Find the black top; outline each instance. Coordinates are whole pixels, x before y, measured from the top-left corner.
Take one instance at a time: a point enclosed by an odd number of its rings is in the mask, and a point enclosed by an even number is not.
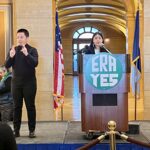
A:
[[[7,125],[9,124],[0,123],[0,150],[17,150],[17,145],[13,134],[12,130],[10,126]]]
[[[27,48],[28,54],[26,57],[21,51],[22,47],[20,46],[15,47],[16,54],[15,55],[13,58],[11,58],[9,52],[5,63],[6,68],[12,67],[12,77],[13,79],[17,78],[24,79],[30,79],[35,78],[35,68],[38,64],[38,54],[36,49],[27,44],[24,46]]]
[[[90,46],[86,48],[88,49],[85,50],[85,54],[95,54],[95,51],[93,47],[91,48]],[[105,48],[101,47],[100,48],[100,52],[107,52],[108,54],[108,52]]]

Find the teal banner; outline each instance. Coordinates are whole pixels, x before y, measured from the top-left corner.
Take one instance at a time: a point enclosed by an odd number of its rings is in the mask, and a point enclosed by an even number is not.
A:
[[[91,85],[98,89],[103,90],[107,90],[111,88],[112,88],[118,84],[122,76],[122,65],[120,61],[121,60],[119,60],[111,54],[107,53],[100,53],[102,54],[97,54],[92,56],[87,62],[85,70],[85,74],[86,78]]]

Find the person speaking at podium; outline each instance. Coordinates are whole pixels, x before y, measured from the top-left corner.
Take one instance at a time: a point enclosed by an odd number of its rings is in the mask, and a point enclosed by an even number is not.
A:
[[[87,51],[86,49],[85,54],[98,54],[102,52],[111,53],[106,47],[105,49],[104,42],[104,38],[101,32],[96,32],[95,34],[94,32],[91,42],[89,47],[88,45]]]

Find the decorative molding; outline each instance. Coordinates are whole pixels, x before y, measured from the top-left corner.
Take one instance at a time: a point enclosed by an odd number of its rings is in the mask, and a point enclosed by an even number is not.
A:
[[[94,1],[93,0],[85,0],[86,3],[90,3]]]

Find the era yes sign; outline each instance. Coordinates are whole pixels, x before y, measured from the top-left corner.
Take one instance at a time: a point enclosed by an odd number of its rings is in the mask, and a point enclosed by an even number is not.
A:
[[[121,62],[117,58],[112,55],[108,53],[100,53],[102,54],[93,55],[88,61],[86,65],[86,71],[85,69],[86,78],[89,82],[93,86],[96,88],[103,90],[109,89],[117,85],[120,80],[122,76],[122,66]]]

